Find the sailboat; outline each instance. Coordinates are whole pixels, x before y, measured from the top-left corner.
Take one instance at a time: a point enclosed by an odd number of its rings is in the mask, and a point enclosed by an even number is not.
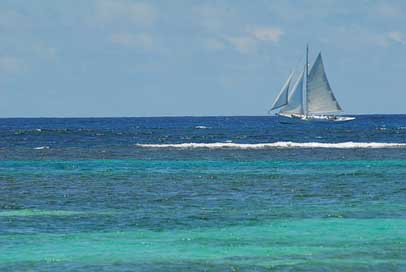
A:
[[[309,72],[308,57],[308,46],[306,46],[306,63],[304,69],[290,89],[294,73],[291,73],[271,107],[270,111],[280,109],[279,113],[276,113],[281,123],[312,122],[346,122],[356,119],[353,117],[337,116],[336,114],[343,111],[335,97],[328,81],[320,51],[312,67]]]

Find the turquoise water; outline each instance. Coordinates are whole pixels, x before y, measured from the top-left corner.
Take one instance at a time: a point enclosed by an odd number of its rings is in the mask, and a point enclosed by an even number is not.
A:
[[[36,124],[34,128],[27,127],[39,120],[18,120],[21,129],[4,122],[0,136],[4,139],[0,151],[0,271],[401,271],[406,270],[406,148],[264,148],[254,149],[218,147],[214,148],[140,147],[137,143],[166,144],[179,144],[178,137],[205,137],[207,143],[224,142],[216,138],[246,134],[258,140],[244,141],[240,144],[270,143],[282,140],[300,142],[300,138],[272,139],[264,130],[262,119],[243,126],[214,128],[213,124],[201,119],[186,121],[180,118],[179,124],[172,120],[165,129],[149,120],[159,128],[136,128],[143,120],[117,120],[113,127],[111,119],[90,121],[59,119],[54,125]],[[358,124],[340,127],[317,127],[319,135],[309,136],[308,142],[343,143],[361,130],[370,133],[364,134],[364,142],[401,143],[404,136],[401,120],[387,117],[385,130],[381,130],[383,120],[370,117]],[[271,122],[269,130],[278,135],[284,128]],[[398,132],[389,139],[382,141],[388,130]],[[193,129],[197,124],[206,125],[208,129]],[[307,127],[301,127],[301,133],[306,135]],[[221,126],[223,121],[215,120]]]

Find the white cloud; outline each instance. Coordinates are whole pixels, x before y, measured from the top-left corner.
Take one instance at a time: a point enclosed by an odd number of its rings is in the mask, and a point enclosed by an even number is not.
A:
[[[218,39],[207,39],[206,41],[206,45],[208,49],[215,51],[219,51],[220,50],[225,49],[225,46],[226,47],[224,42]]]
[[[406,45],[406,34],[402,33],[398,31],[393,31],[388,33],[388,38],[393,41]]]
[[[280,28],[268,26],[269,27],[255,27],[251,28],[247,31],[241,35],[228,37],[226,39],[235,49],[241,53],[248,53],[253,52],[263,43],[268,43],[266,44],[272,43],[274,44],[279,42],[284,32]]]
[[[402,16],[402,9],[398,7],[388,3],[381,3],[372,7],[371,10],[373,16],[378,16],[388,18],[393,18]]]
[[[232,15],[232,11],[223,7],[217,7],[209,5],[200,5],[192,8],[192,12],[193,20],[203,29],[210,32],[219,32],[231,27],[235,21],[235,19]]]
[[[123,21],[132,23],[138,25],[146,26],[150,25],[154,23],[156,19],[156,12],[154,8],[149,4],[145,2],[134,2],[125,0],[121,1],[113,0],[96,0],[97,6],[97,14],[98,18],[105,22],[119,22]]]
[[[257,48],[257,41],[251,37],[249,36],[239,36],[237,37],[231,37],[227,38],[227,40],[238,52],[246,54],[247,53],[249,53],[253,51]]]
[[[347,26],[341,26],[338,28],[332,28],[319,38],[320,41],[327,44],[330,44],[337,47],[346,48],[352,50],[359,50],[360,48],[379,47],[389,47],[392,41],[389,38],[387,33],[383,32],[377,32],[368,28],[358,26],[354,25],[349,25]]]
[[[9,73],[15,74],[25,70],[29,67],[28,66],[23,60],[13,57],[9,56],[0,56],[0,72]]]
[[[154,47],[154,43],[152,38],[149,34],[143,33],[136,34],[126,33],[117,33],[112,35],[111,40],[114,44],[122,45],[132,47],[142,48],[148,50],[153,48]]]
[[[251,35],[256,39],[260,41],[271,42],[275,43],[279,42],[284,32],[279,28],[277,27],[259,27],[252,30],[251,31]]]
[[[364,38],[366,42],[370,43],[374,45],[384,47],[388,47],[390,43],[390,42],[387,37],[383,34],[379,33],[368,32],[363,34],[365,38]]]
[[[110,40],[113,44],[147,50],[152,50],[154,47],[154,40],[149,32],[148,28],[154,25],[157,19],[157,13],[154,7],[149,2],[145,1],[115,0],[96,0],[96,23],[107,24],[111,24],[114,30],[110,33]]]

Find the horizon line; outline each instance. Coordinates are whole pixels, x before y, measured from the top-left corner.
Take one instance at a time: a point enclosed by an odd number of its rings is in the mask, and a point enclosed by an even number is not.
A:
[[[219,117],[276,117],[276,115],[154,115],[150,116],[24,116],[4,117],[0,117],[0,119],[65,119],[94,119],[98,118],[102,119],[115,118],[195,118],[212,117],[210,118]],[[406,113],[362,113],[354,114],[348,113],[350,114],[342,114],[336,116],[345,116],[349,115],[356,116],[363,116],[374,115],[378,116],[387,115],[406,115]]]

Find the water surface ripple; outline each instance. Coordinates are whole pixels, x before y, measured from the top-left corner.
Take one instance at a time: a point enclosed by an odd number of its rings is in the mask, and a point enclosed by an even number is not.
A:
[[[270,117],[128,118],[50,119],[0,119],[0,271],[399,271],[406,270],[406,148],[406,115],[380,116],[358,116],[356,121],[335,126],[324,125],[283,126]],[[268,146],[280,142],[299,143],[303,146]],[[238,148],[252,145],[260,148]]]

